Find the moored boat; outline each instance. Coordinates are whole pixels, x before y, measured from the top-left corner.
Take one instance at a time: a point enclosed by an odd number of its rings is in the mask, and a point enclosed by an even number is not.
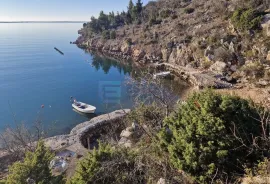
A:
[[[79,102],[75,100],[74,101],[72,104],[72,107],[76,110],[83,113],[95,113],[96,107],[93,106],[82,102]]]

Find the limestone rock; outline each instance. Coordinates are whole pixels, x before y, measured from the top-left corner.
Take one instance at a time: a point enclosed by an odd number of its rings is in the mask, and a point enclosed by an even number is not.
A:
[[[225,71],[227,67],[227,64],[223,62],[219,61],[215,62],[212,66],[211,64],[210,68],[211,71],[217,71],[215,72],[221,73]]]
[[[143,60],[143,58],[145,54],[145,52],[143,50],[139,49],[134,49],[133,52],[133,57],[136,58],[137,61],[140,61],[142,58]]]
[[[125,129],[127,130],[123,130],[120,135],[120,137],[130,138],[134,133],[134,132],[128,130],[130,129]]]
[[[118,145],[123,146],[127,148],[133,147],[132,146],[132,142],[128,139],[124,137],[123,137],[119,140]]]
[[[230,68],[231,71],[236,72],[237,70],[237,66],[235,65],[231,65]]]
[[[270,36],[270,14],[266,14],[263,18],[262,24],[261,25],[266,32],[266,35],[269,36]]]
[[[161,51],[163,60],[166,62],[168,61],[171,51],[170,49],[162,49]]]
[[[204,52],[204,56],[206,56],[206,57],[210,55],[214,55],[214,51],[212,47],[210,46],[208,46]]]
[[[89,130],[89,129],[93,128],[97,126],[102,126],[104,123],[104,125],[110,123],[110,121],[116,120],[122,118],[130,112],[130,109],[121,109],[123,110],[118,110],[110,113],[108,114],[101,115],[92,119],[89,121],[87,121],[76,126],[71,130],[70,134],[73,135],[77,134],[77,135]]]
[[[115,45],[111,46],[110,50],[113,52],[120,52],[121,49],[120,49],[118,45]]]
[[[121,52],[127,55],[130,55],[131,53],[131,48],[127,43],[123,43],[125,44],[122,44],[121,49],[120,47]]]
[[[266,60],[270,61],[270,52],[269,50],[267,56]]]
[[[256,83],[259,85],[263,86],[267,86],[269,83],[269,81],[262,79],[261,79]]]
[[[157,183],[158,184],[166,184],[166,180],[164,178],[160,178]]]

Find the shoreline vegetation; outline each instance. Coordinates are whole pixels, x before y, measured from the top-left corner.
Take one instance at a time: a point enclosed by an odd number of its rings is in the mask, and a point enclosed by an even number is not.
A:
[[[69,163],[69,167],[62,173],[47,173],[47,179],[52,183],[56,180],[52,176],[60,176],[61,182],[69,184],[108,183],[182,183],[186,184],[225,183],[261,184],[270,182],[270,97],[270,32],[270,5],[269,1],[241,0],[230,1],[220,0],[211,0],[207,1],[197,0],[190,1],[168,0],[152,1],[143,7],[141,0],[130,1],[126,12],[105,14],[102,10],[98,18],[92,17],[90,22],[84,24],[79,32],[80,36],[74,43],[84,49],[94,52],[99,52],[114,58],[119,58],[132,61],[143,66],[149,66],[162,71],[170,70],[173,74],[193,84],[198,89],[183,100],[176,101],[171,92],[165,89],[160,80],[153,80],[150,76],[138,77],[132,81],[137,102],[133,111],[121,110],[95,118],[90,121],[79,125],[72,130],[70,135],[59,136],[60,141],[56,141],[56,137],[47,139],[50,146],[56,146],[56,151],[67,145],[71,145],[72,149],[80,153],[64,159]],[[26,153],[26,157],[12,166],[6,179],[0,182],[7,183],[14,183],[14,178],[23,183],[29,180],[36,182],[46,181],[42,177],[32,176],[29,167],[36,172],[41,169],[38,163],[29,162],[30,154],[34,158],[41,153],[36,152]],[[43,169],[48,172],[49,164],[43,164]],[[207,88],[224,88],[220,90],[212,90]],[[42,141],[37,148],[42,149]],[[151,103],[147,103],[146,99],[151,99]],[[42,159],[48,158],[43,155]],[[21,172],[21,168],[26,169]]]

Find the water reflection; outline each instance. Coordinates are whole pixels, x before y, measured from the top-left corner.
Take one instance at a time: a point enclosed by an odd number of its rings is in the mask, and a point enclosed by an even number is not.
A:
[[[96,70],[100,70],[101,68],[103,70],[105,74],[108,74],[110,70],[112,67],[117,68],[120,74],[129,75],[131,74],[132,70],[132,66],[131,62],[128,62],[128,61],[124,63],[108,58],[99,56],[97,55],[93,55],[93,57],[92,66],[95,67]]]
[[[72,110],[80,115],[85,117],[90,120],[95,117],[99,115],[95,113],[88,113],[90,114],[84,113],[83,113],[73,108]]]

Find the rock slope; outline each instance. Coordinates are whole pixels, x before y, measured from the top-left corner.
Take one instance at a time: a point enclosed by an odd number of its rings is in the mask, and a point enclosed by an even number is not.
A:
[[[135,62],[143,64],[158,64],[163,63],[173,65],[174,68],[179,67],[180,72],[184,66],[187,71],[191,68],[197,71],[193,74],[188,73],[189,78],[193,78],[201,86],[230,87],[230,83],[237,83],[245,84],[262,79],[269,85],[270,67],[270,14],[266,4],[258,4],[254,5],[254,10],[262,12],[261,30],[257,32],[241,33],[235,28],[231,22],[231,15],[239,8],[244,7],[242,0],[224,1],[226,0],[208,0],[204,1],[200,0],[185,1],[171,0],[161,0],[156,2],[151,2],[144,7],[144,15],[141,24],[132,24],[119,26],[115,29],[116,35],[113,39],[103,38],[101,34],[89,34],[91,31],[87,25],[79,31],[81,35],[75,43],[80,47],[94,51],[98,51],[110,56],[123,59],[131,59]],[[158,23],[152,23],[150,18],[154,11],[155,15],[159,19]],[[164,11],[169,14],[164,17]]]

